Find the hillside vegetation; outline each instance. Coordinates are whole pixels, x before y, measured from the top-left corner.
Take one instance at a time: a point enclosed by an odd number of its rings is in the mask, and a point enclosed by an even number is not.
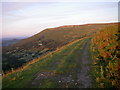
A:
[[[21,41],[14,45],[7,47],[4,48],[3,53],[4,51],[15,50],[17,51],[22,50],[20,51],[29,49],[34,50],[42,50],[43,48],[47,48],[52,50],[53,49],[60,47],[77,39],[84,37],[88,35],[90,35],[95,32],[97,31],[95,30],[99,30],[107,26],[112,25],[117,23],[109,23],[107,24],[94,24],[78,25],[71,25],[58,27],[54,28],[50,28],[46,29],[39,33],[33,36],[26,39],[21,40]],[[41,44],[43,45],[40,45]]]
[[[101,88],[108,87],[106,88],[115,87],[120,88],[120,79],[119,74],[120,68],[119,64],[120,66],[120,38],[120,34],[118,30],[118,25],[113,25],[115,26],[110,26],[105,28],[100,31],[97,32],[93,37],[91,46],[92,50],[93,62],[93,73],[94,71],[95,80],[97,83],[97,87],[103,87]]]
[[[109,23],[107,24],[95,24],[77,25],[63,26],[54,28],[50,28],[46,29],[39,33],[33,36],[26,39],[21,40],[17,43],[16,44],[5,47],[3,47],[2,55],[3,63],[2,61],[3,67],[3,72],[6,73],[8,71],[12,71],[10,70],[15,69],[19,67],[20,67],[30,61],[34,59],[36,59],[46,54],[47,54],[52,51],[56,50],[56,49],[61,47],[75,40],[88,36],[92,35],[92,34],[101,29],[107,26],[113,25],[117,23]]]
[[[61,37],[63,41],[67,41],[67,43],[62,46],[61,44],[60,48],[58,44],[55,50],[51,50],[49,53],[43,54],[39,57],[37,59],[33,59],[17,69],[13,69],[9,72],[5,73],[3,73],[3,80],[2,85],[3,83],[3,88],[120,88],[119,81],[120,79],[119,74],[120,68],[119,63],[120,65],[120,33],[118,29],[118,24],[116,23],[112,24],[100,24],[103,26],[100,26],[96,27],[96,29],[92,31],[86,29],[90,29],[87,26],[93,26],[91,25],[86,25],[86,27],[85,27],[81,29],[87,28],[85,29],[86,34],[85,36],[74,39],[71,41],[68,39],[62,38],[64,35],[62,32]],[[50,40],[54,39],[54,41],[57,37],[56,35],[60,33],[61,29],[51,28],[53,29],[48,29],[47,32],[51,30],[57,32],[54,37],[56,36],[56,38],[55,39],[52,37],[52,33],[50,34],[49,32],[48,36],[51,35],[51,36]],[[61,28],[69,28],[67,31],[71,30],[70,33],[75,27],[70,25],[71,29],[68,25],[63,27],[58,27]],[[67,33],[65,34],[69,36],[70,39],[74,36],[67,34]],[[47,50],[51,49],[52,47],[50,46]],[[18,43],[14,45],[17,47]],[[44,36],[43,40],[46,40]],[[74,34],[78,31],[76,30]],[[34,36],[37,37],[38,34]],[[55,44],[51,44],[49,45],[54,45]],[[47,34],[46,32],[46,36],[47,38]],[[80,35],[82,34],[78,34],[78,36]],[[45,49],[42,49],[45,51],[46,47]],[[24,42],[24,39],[23,41],[20,42]],[[30,39],[31,40],[29,37],[28,40]],[[42,39],[41,40],[43,43]]]
[[[24,68],[17,71],[12,71],[14,72],[9,75],[5,76],[3,80],[3,88],[21,88],[25,87],[30,88],[28,87],[35,88],[37,87],[42,88],[78,88],[87,87],[91,87],[92,85],[90,84],[91,80],[89,81],[88,81],[89,79],[90,77],[88,73],[83,72],[82,74],[86,74],[84,75],[89,77],[89,78],[83,77],[82,78],[80,77],[82,68],[87,67],[86,70],[87,71],[89,64],[88,57],[86,57],[86,62],[85,64],[84,62],[85,60],[83,59],[82,58],[84,50],[85,48],[88,52],[89,48],[87,47],[86,49],[86,45],[89,46],[89,44],[90,38],[83,38],[85,39],[75,41],[62,48],[47,55],[42,58],[37,59],[37,62],[36,60],[30,63]]]

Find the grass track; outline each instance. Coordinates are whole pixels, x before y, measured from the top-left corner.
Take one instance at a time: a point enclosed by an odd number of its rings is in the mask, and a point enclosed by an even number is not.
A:
[[[80,61],[84,59],[83,57],[84,50],[86,46],[87,42],[91,41],[90,40],[89,38],[84,38],[86,39],[78,40],[76,41],[71,44],[66,46],[59,50],[50,54],[38,61],[33,64],[31,64],[26,68],[20,71],[13,73],[9,75],[3,79],[3,88],[17,88],[21,87],[22,88],[26,87],[37,88],[35,87],[44,88],[57,88],[55,87],[62,88],[79,88],[83,86],[82,84],[86,84],[83,82],[81,82],[79,78],[80,78],[79,74],[83,74],[81,72],[82,68],[84,68],[85,67],[81,64],[84,64]],[[87,52],[88,48],[87,47],[85,52]],[[88,61],[88,56],[87,59]]]

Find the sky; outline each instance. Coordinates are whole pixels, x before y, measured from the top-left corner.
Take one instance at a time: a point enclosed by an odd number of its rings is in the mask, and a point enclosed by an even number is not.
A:
[[[2,2],[2,14],[0,14],[0,19],[2,16],[2,36],[3,38],[12,37],[28,37],[40,32],[41,31],[47,28],[51,28],[66,25],[78,25],[92,23],[104,23],[117,22],[118,20],[118,3],[116,2]]]

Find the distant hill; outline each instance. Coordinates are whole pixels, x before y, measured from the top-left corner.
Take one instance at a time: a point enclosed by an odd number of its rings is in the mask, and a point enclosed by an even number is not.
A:
[[[31,61],[31,60],[39,57],[52,51],[56,50],[56,49],[61,47],[73,41],[81,38],[90,36],[94,34],[97,31],[105,27],[115,25],[113,24],[118,24],[116,23],[106,23],[102,24],[94,24],[76,25],[72,25],[62,26],[54,28],[50,28],[46,29],[39,33],[31,37],[21,40],[15,44],[12,45],[7,47],[3,47],[3,69],[4,71],[9,70],[11,70],[11,68],[16,68],[26,63],[27,62]]]
[[[13,39],[11,40],[2,40],[2,46],[7,46],[12,45],[17,43],[20,39]]]

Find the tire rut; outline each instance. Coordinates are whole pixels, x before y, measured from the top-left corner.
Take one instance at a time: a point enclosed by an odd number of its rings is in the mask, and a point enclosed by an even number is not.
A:
[[[82,53],[80,61],[81,65],[81,69],[79,71],[78,76],[77,74],[78,80],[81,84],[79,87],[80,88],[91,88],[92,86],[92,79],[89,73],[90,71],[90,66],[87,64],[90,64],[89,56],[89,52],[90,40],[87,40],[87,41],[84,46],[82,50]]]

